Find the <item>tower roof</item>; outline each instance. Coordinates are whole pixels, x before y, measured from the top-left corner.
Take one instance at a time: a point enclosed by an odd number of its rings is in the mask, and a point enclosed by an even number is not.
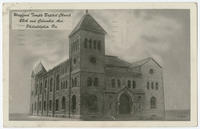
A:
[[[106,33],[105,31],[97,22],[88,12],[86,9],[86,12],[84,16],[83,16],[79,22],[72,31],[69,36],[71,36],[79,30],[81,29],[84,30],[91,31],[104,34]]]
[[[46,70],[41,61],[37,62],[34,66],[32,71],[33,73],[32,74],[36,75],[37,74],[43,72],[41,71],[46,72]]]

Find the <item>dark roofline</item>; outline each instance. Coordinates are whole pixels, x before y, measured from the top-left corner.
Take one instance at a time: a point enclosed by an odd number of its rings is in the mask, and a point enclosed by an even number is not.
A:
[[[81,25],[86,16],[90,16],[97,25],[100,26],[103,31],[103,33],[102,33],[98,31],[92,30],[94,32],[102,34],[106,34],[107,33],[99,23],[88,13],[86,13],[86,14],[82,16],[82,17],[78,23],[73,29],[71,33],[69,34],[69,38],[70,37],[80,30],[81,29],[86,30],[87,32],[87,28],[85,28],[81,27]],[[79,27],[79,28],[76,27],[80,26]],[[76,29],[77,29],[77,30],[76,31]],[[90,29],[90,31],[91,31],[91,30]]]
[[[151,60],[157,64],[161,69],[162,67],[156,60],[151,57],[148,57],[144,59],[143,60],[147,60],[147,61],[141,64],[140,64],[132,67],[136,67],[141,66],[145,64]],[[140,61],[135,61],[137,62],[142,61],[142,60],[138,60]],[[149,59],[149,60],[148,61],[148,59]],[[133,64],[134,64],[134,63],[133,62]]]
[[[161,69],[162,67],[154,58],[150,57]]]

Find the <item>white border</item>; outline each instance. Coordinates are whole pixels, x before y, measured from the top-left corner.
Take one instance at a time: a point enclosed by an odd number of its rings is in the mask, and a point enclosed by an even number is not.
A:
[[[15,4],[12,3],[4,5],[3,15],[4,13],[3,24],[3,53],[3,82],[4,86],[3,91],[3,101],[4,107],[3,111],[4,115],[4,127],[158,127],[185,126],[197,126],[197,9],[197,4],[193,3],[89,3],[64,3],[60,4],[56,3],[52,4],[45,4],[45,6],[41,4],[33,4],[27,3]],[[191,44],[190,42],[191,55],[190,60],[191,58],[191,121],[100,121],[96,122],[80,121],[56,121],[52,122],[48,121],[9,121],[8,118],[8,97],[9,95],[8,90],[9,80],[8,82],[9,72],[9,43],[9,31],[8,33],[9,20],[8,9],[26,9],[28,8],[41,9],[52,9],[50,8],[62,9],[106,9],[110,8],[115,9],[127,9],[125,8],[141,9],[190,9],[191,13],[190,17],[191,17],[190,27],[191,31]]]

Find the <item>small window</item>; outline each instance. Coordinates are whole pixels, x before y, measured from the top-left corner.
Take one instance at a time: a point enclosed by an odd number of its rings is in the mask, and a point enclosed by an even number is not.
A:
[[[62,109],[65,109],[66,107],[66,100],[64,96],[62,98]]]
[[[154,89],[154,84],[155,83],[151,82],[151,89]]]
[[[111,80],[112,86],[112,88],[115,88],[115,79],[113,79]]]
[[[46,101],[44,101],[44,106],[43,104],[44,108],[44,111],[46,111]]]
[[[131,88],[131,82],[132,81],[128,80],[128,88]]]
[[[56,109],[54,110],[58,111],[59,107],[59,101],[60,100],[56,99]]]
[[[65,89],[65,81],[63,81],[63,89]]]
[[[39,103],[39,110],[41,110],[42,106],[41,101]]]
[[[101,41],[98,41],[97,47],[99,51],[100,49],[101,51]]]
[[[94,39],[93,44],[94,49],[96,49],[96,39],[95,41]]]
[[[51,112],[52,108],[52,100],[49,100],[49,109]]]
[[[89,47],[91,50],[92,46],[92,40],[90,38],[89,43]]]
[[[92,56],[91,58],[90,56],[90,61],[92,64],[96,64],[96,58]]]
[[[77,78],[75,76],[74,83],[75,88],[77,85]]]
[[[50,82],[50,93],[52,90],[53,79],[51,77]]]
[[[40,85],[40,95],[42,92],[42,82]]]
[[[158,82],[156,82],[156,90],[158,90]]]
[[[98,86],[98,78],[95,78],[94,81],[94,86]]]
[[[47,88],[47,80],[45,80],[45,88]]]
[[[65,84],[65,88],[68,88],[68,81],[66,80]]]
[[[34,109],[36,112],[37,105],[35,101]]]
[[[72,112],[76,112],[76,96],[74,94],[72,97]]]
[[[74,58],[73,61],[74,64],[76,64],[76,58]]]
[[[152,70],[151,68],[149,71],[150,74],[153,74],[154,72],[153,68]]]
[[[149,82],[147,82],[147,88],[149,91]]]
[[[86,38],[84,42],[84,47],[87,48],[88,39]]]
[[[59,81],[60,83],[59,76],[60,75],[57,75],[56,80],[56,90],[59,90],[59,83],[60,85]]]
[[[132,88],[135,89],[136,87],[136,83],[133,79],[132,84]]]
[[[89,77],[88,76],[87,82],[87,86],[90,86],[88,87],[92,86],[92,79]]]
[[[117,80],[118,88],[122,87],[121,86],[121,81],[119,79]]]

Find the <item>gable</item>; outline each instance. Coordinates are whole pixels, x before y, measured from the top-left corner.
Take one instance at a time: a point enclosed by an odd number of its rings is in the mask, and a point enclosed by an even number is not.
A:
[[[131,66],[132,68],[137,67],[139,67],[146,64],[147,63],[151,61],[157,65],[158,67],[162,68],[162,66],[156,61],[151,57],[149,57],[142,60],[138,61],[132,63]]]
[[[106,33],[105,31],[97,22],[90,14],[86,13],[81,19],[77,25],[76,27],[75,25],[75,27],[70,34],[69,37],[71,36],[79,30],[82,29],[82,30],[93,31],[99,33],[105,34]]]

